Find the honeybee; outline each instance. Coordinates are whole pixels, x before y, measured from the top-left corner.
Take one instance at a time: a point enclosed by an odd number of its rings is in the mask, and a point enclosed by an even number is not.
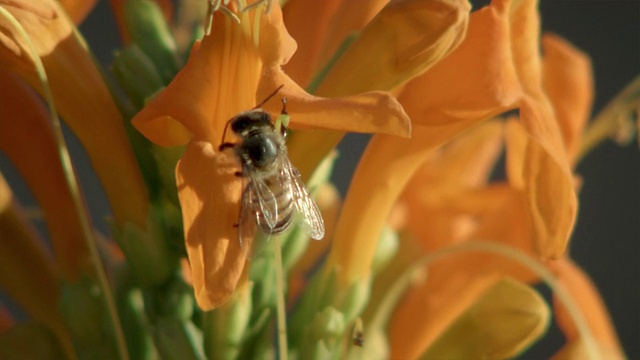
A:
[[[242,171],[235,174],[243,178],[244,184],[238,222],[240,243],[242,247],[242,234],[251,231],[255,225],[267,236],[275,235],[283,232],[291,226],[296,212],[302,215],[303,230],[312,238],[318,240],[324,238],[324,222],[317,205],[300,177],[300,173],[289,160],[285,140],[287,128],[283,125],[278,131],[274,126],[272,116],[260,107],[278,92],[282,85],[262,102],[251,110],[240,113],[228,121],[223,132],[223,141],[219,147],[220,152],[231,147],[242,165]],[[237,143],[223,142],[228,126],[242,140]],[[283,118],[288,116],[286,110],[286,99],[282,98],[283,107],[281,114]]]

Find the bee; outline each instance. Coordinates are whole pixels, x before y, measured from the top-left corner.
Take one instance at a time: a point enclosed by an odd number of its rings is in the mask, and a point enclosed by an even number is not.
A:
[[[250,231],[256,226],[267,236],[280,234],[291,226],[296,213],[301,213],[303,228],[311,238],[318,240],[324,238],[324,222],[317,205],[310,195],[309,191],[300,177],[300,173],[292,164],[287,155],[286,139],[286,128],[283,124],[279,130],[275,128],[271,115],[260,108],[282,88],[282,85],[252,110],[243,112],[230,119],[225,126],[222,143],[219,147],[219,151],[232,148],[243,169],[235,175],[242,177],[244,183],[238,223],[233,226],[239,226],[239,238],[242,247],[242,234]],[[228,128],[241,139],[238,143],[223,142]],[[280,116],[284,119],[288,117],[286,110],[286,99],[282,98],[283,107]]]

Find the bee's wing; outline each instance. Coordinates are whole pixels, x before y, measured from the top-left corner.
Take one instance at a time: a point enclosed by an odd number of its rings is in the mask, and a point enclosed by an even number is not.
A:
[[[257,224],[263,229],[266,228],[272,229],[276,226],[278,218],[278,206],[276,196],[263,179],[254,176],[250,176],[251,181],[249,185],[251,189],[252,195],[251,201],[253,208],[257,210],[255,219]]]
[[[255,230],[257,217],[255,204],[257,200],[255,200],[255,193],[252,186],[247,178],[243,178],[243,189],[240,212],[238,219],[238,237],[240,245],[242,249],[249,258],[252,252],[253,236],[250,234],[254,234]]]
[[[252,259],[256,254],[260,253],[271,234],[265,234],[266,237],[259,232],[255,233],[256,225],[261,226],[261,222],[267,221],[275,221],[269,216],[264,214],[274,214],[274,210],[269,210],[264,201],[264,194],[261,195],[263,200],[259,197],[257,188],[265,192],[263,182],[257,183],[253,182],[249,177],[245,177],[243,181],[244,187],[242,198],[241,208],[239,218],[239,239],[241,247],[248,259]],[[250,236],[245,239],[244,236],[248,233]],[[277,208],[275,214],[277,218]]]
[[[302,215],[304,229],[311,238],[318,240],[323,239],[325,230],[322,215],[317,205],[310,195],[306,186],[300,177],[299,171],[295,168],[286,156],[282,156],[281,161],[281,182],[289,186],[296,208]]]

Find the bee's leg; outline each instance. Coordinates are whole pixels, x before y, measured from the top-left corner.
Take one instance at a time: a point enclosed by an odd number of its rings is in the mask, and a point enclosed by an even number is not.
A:
[[[228,143],[222,143],[219,147],[219,151],[222,151],[226,149],[235,147],[236,145],[237,144],[226,142]]]
[[[281,113],[278,117],[275,122],[275,126],[276,130],[278,130],[282,136],[286,138],[286,134],[289,121],[290,117],[286,109],[287,100],[284,96],[282,99],[282,105],[283,105]]]

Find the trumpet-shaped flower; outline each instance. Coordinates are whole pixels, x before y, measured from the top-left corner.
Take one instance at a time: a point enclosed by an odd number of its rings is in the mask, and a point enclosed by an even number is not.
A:
[[[142,228],[146,228],[148,212],[147,193],[118,110],[101,75],[83,41],[74,35],[72,24],[56,0],[20,1],[0,1],[1,5],[15,18],[29,38],[24,38],[14,23],[4,16],[0,19],[0,28],[3,34],[0,39],[0,63],[8,70],[16,73],[46,98],[46,92],[35,70],[33,55],[39,57],[47,76],[53,99],[61,115],[79,139],[86,150],[110,200],[116,223],[121,226],[128,222]]]
[[[186,244],[192,271],[196,298],[203,310],[219,306],[230,296],[244,269],[246,259],[238,241],[238,230],[233,226],[238,220],[243,181],[233,174],[240,170],[239,163],[230,152],[219,151],[225,126],[236,114],[252,108],[280,86],[284,85],[277,95],[287,98],[287,110],[291,117],[291,128],[317,128],[364,132],[385,132],[398,135],[408,135],[409,129],[406,116],[395,100],[382,92],[373,92],[336,99],[324,99],[308,95],[282,71],[281,67],[293,54],[296,44],[285,30],[280,9],[276,6],[268,15],[261,16],[258,10],[237,13],[240,24],[218,12],[214,15],[211,33],[193,48],[187,64],[166,89],[148,104],[133,120],[133,124],[148,138],[158,144],[170,146],[187,144],[186,152],[176,168],[176,177],[183,217]],[[278,101],[270,101],[263,105],[266,110],[276,113],[280,108]],[[245,234],[248,243],[253,234]]]
[[[409,207],[408,229],[429,252],[470,239],[486,239],[499,242],[536,256],[536,234],[532,229],[535,219],[531,219],[527,191],[531,184],[524,174],[532,159],[529,154],[532,138],[525,124],[511,117],[505,126],[508,184],[485,185],[481,182],[465,183],[465,179],[474,179],[474,171],[485,176],[495,161],[495,149],[492,157],[484,157],[486,146],[480,146],[484,127],[489,132],[489,123],[460,137],[445,148],[451,155],[440,160],[437,153],[432,155],[408,186],[403,200]],[[469,253],[441,260],[430,267],[427,280],[414,285],[393,316],[391,324],[391,347],[393,357],[415,357],[426,349],[432,354],[440,346],[438,338],[466,308],[475,301],[478,295],[502,276],[514,276],[524,281],[535,281],[538,277],[515,262],[493,255],[481,253]],[[553,102],[557,122],[563,130],[564,144],[567,158],[573,156],[591,105],[591,71],[589,61],[586,56],[555,35],[544,35],[543,40],[545,55],[542,59],[545,89],[550,94],[568,93],[567,102],[557,98]],[[594,353],[592,339],[584,339],[574,323],[575,319],[563,305],[557,305],[558,320],[567,337],[568,344],[557,356],[613,356],[619,358],[621,353],[615,334],[597,293],[585,276],[564,256],[556,262],[550,262],[549,266],[559,274],[559,282],[565,285],[572,298],[576,299],[593,332],[599,353]],[[457,142],[465,144],[472,150],[454,157]],[[462,173],[459,164],[478,164],[477,168],[468,165]]]

